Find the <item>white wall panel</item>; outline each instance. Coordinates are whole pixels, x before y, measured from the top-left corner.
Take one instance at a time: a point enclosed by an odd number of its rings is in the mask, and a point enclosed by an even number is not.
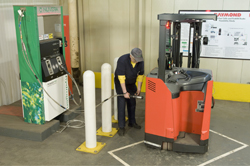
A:
[[[110,55],[109,64],[113,67],[113,59],[122,55],[130,52],[129,44],[130,34],[129,28],[130,22],[129,1],[119,0],[109,0],[110,8],[109,12],[109,16],[110,20],[109,19],[110,27]],[[113,68],[112,69],[113,72]]]
[[[203,69],[208,69],[212,70],[213,76],[213,80],[216,81],[217,81],[217,77],[218,65],[218,59],[206,58],[200,58],[200,68]]]
[[[33,6],[34,5],[59,5],[59,0],[30,0]]]
[[[139,47],[139,33],[138,35],[139,29],[139,1],[137,0],[129,0],[129,44],[130,48],[129,48],[130,50],[136,47]]]
[[[15,32],[14,17],[13,10],[10,2],[4,1],[0,5],[1,25],[5,25],[4,26],[0,26],[0,34],[1,38],[0,45],[0,95],[0,106],[6,104],[8,104],[17,100],[20,99],[20,88],[18,79],[19,69],[17,52],[16,39]],[[16,89],[19,92],[15,93]]]
[[[249,4],[249,0],[236,0],[238,1],[234,0],[224,0],[223,5],[223,10],[248,10]]]
[[[109,0],[91,0],[89,1],[90,23],[90,46],[91,52],[90,50],[91,62],[91,66],[90,70],[98,72],[102,71],[101,70],[101,65],[104,63],[109,63],[110,45],[110,34],[109,13]]]
[[[249,70],[250,66],[250,61],[248,60],[244,60],[242,66],[241,76],[241,80],[240,83],[247,84],[245,83],[250,82],[250,74]]]
[[[199,0],[198,5],[198,10],[222,10],[223,8],[223,4],[224,0]]]
[[[144,52],[145,48],[145,14],[146,16],[145,11],[145,5],[144,0],[139,0],[139,32],[138,30],[139,34],[139,48],[141,48],[144,54]],[[143,57],[144,55],[143,53]]]
[[[242,63],[244,62],[241,60],[236,60],[222,59],[218,59],[218,64],[217,77],[216,81],[221,82],[239,83],[240,83],[241,79]]]
[[[4,6],[4,7],[8,6],[11,7],[13,5],[25,5],[32,4],[32,1],[34,0],[1,0],[0,2],[0,6]]]
[[[0,34],[2,41],[1,39],[0,48],[0,101],[0,105],[7,104],[8,104],[15,101],[20,99],[21,93],[19,79],[19,68],[17,50],[15,31],[14,18],[13,7],[11,6],[4,6],[0,11],[2,25],[4,25],[5,26],[0,26]]]
[[[59,0],[1,0],[0,3],[2,7],[2,5],[4,6],[9,5],[13,6],[11,5],[59,5]]]
[[[144,3],[144,12],[146,12],[142,14],[145,14],[145,34],[142,35],[145,35],[145,40],[144,44],[145,44],[144,50],[141,51],[143,51],[145,70],[145,75],[147,75],[151,69],[149,67],[150,63],[151,51],[151,18],[152,12],[151,8],[152,2],[151,0],[145,0]]]
[[[175,3],[174,8],[174,12],[177,13],[178,13],[179,10],[197,10],[198,8],[198,4],[199,0],[176,0],[174,1]]]
[[[63,6],[63,13],[64,15],[68,15],[69,14],[68,5],[68,0],[59,0],[59,5],[62,6]],[[81,0],[80,4],[81,3],[83,3],[83,0]]]

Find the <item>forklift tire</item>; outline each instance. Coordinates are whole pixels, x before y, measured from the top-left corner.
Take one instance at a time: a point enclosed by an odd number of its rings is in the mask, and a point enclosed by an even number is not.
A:
[[[168,151],[172,151],[173,149],[173,143],[169,143],[168,141],[167,145],[167,149]]]
[[[168,144],[168,142],[163,142],[162,145],[162,150],[167,150]]]

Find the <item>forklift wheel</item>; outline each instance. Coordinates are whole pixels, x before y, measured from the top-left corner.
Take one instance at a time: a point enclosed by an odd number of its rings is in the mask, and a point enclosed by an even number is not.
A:
[[[173,143],[165,142],[163,142],[162,146],[162,150],[165,150],[172,151],[172,149]]]
[[[162,145],[162,150],[167,150],[168,144],[168,142],[163,142]]]
[[[168,151],[172,151],[173,149],[173,143],[169,143],[168,141],[167,145],[167,149]]]

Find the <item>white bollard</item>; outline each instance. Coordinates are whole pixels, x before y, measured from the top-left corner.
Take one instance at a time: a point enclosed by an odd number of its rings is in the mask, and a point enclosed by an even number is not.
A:
[[[117,97],[114,97],[114,119],[117,120],[118,120],[118,114],[117,101]],[[117,62],[119,58],[120,57],[118,57],[114,59],[114,76],[115,78],[115,71],[117,66]],[[115,87],[115,82],[114,85],[114,95],[117,95]],[[114,78],[112,79],[114,80]]]
[[[107,63],[104,63],[101,68],[101,101],[103,101],[108,98],[111,97],[111,65]],[[111,100],[108,100],[102,104],[102,132],[112,132],[112,123],[111,116],[112,118],[111,109]]]
[[[96,154],[107,144],[105,143],[95,141],[97,140],[96,133],[96,114],[95,95],[95,77],[94,72],[93,72],[89,70],[85,72],[83,76],[83,81],[84,89],[83,87],[84,94],[84,98],[85,126],[85,137],[86,141],[79,146],[76,150],[78,151],[85,152],[89,153]]]
[[[97,146],[96,139],[97,141],[96,132],[96,115],[95,96],[95,77],[94,72],[93,72],[89,70],[85,72],[83,76],[84,94],[84,104],[85,122],[85,129],[86,147],[89,148],[94,148]]]

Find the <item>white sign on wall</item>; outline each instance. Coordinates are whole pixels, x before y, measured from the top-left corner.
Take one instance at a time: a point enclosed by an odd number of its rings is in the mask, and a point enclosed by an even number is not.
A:
[[[227,58],[242,59],[250,59],[250,11],[179,11],[180,14],[217,14],[217,21],[208,20],[202,24],[202,37],[208,37],[208,44],[204,45],[201,41],[201,57]]]

